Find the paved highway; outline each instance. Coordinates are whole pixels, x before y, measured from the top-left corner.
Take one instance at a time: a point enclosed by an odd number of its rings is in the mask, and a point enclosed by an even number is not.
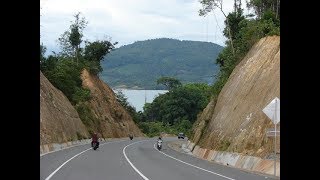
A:
[[[152,138],[147,138],[141,139],[135,138],[131,141],[128,137],[124,139],[115,139],[101,144],[99,149],[95,151],[91,148],[89,144],[74,147],[50,153],[40,156],[40,179],[43,180],[244,180],[273,179],[270,177],[248,172],[199,159],[189,155],[175,151],[165,144],[178,138],[164,138],[163,149],[159,152],[155,147],[156,139]]]

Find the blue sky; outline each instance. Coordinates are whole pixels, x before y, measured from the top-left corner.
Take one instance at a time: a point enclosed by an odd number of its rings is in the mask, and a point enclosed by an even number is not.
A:
[[[112,42],[120,42],[116,47],[133,43],[136,41],[165,37],[183,40],[206,41],[212,42],[224,46],[225,38],[222,33],[224,26],[224,17],[218,9],[211,13],[205,17],[199,17],[198,10],[202,7],[198,0],[40,0],[40,5],[42,9],[40,11],[40,29],[41,35],[40,42],[44,44],[47,48],[47,54],[53,51],[59,52],[59,47],[57,41],[61,34],[68,29],[75,13],[80,12],[89,22],[84,32],[84,39],[93,41],[107,37],[111,37]],[[223,8],[226,14],[232,10],[233,6],[233,0],[224,0]],[[242,3],[245,5],[245,1]]]

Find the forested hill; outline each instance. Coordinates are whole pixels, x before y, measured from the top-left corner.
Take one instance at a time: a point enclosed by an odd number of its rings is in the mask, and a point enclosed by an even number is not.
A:
[[[164,38],[140,41],[139,41],[129,45],[122,46],[114,50],[109,54],[105,58],[102,62],[103,72],[99,76],[113,88],[122,87],[136,89],[161,89],[162,86],[156,84],[156,80],[162,76],[169,76],[179,79],[182,83],[195,82],[213,83],[213,76],[219,71],[219,67],[215,63],[217,57],[219,53],[224,47],[213,43],[196,41],[186,41]]]

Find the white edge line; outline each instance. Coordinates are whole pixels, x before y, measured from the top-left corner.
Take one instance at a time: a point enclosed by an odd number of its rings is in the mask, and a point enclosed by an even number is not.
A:
[[[63,150],[64,150],[75,147],[83,145],[87,145],[91,143],[89,142],[87,143],[74,145],[60,149],[44,153],[40,154],[40,158],[41,157],[48,154],[56,152]],[[103,141],[105,142],[109,141],[108,140],[107,138],[106,140]],[[114,139],[109,139],[109,140],[113,140],[117,138],[112,138]],[[121,139],[125,139],[123,138],[118,138]],[[88,140],[92,140],[90,139],[85,139]]]
[[[40,158],[41,157],[48,154],[63,150],[69,149],[70,148],[79,146],[84,145],[90,144],[90,142],[88,143],[75,145],[60,149],[52,151],[46,153],[40,154]]]
[[[145,141],[150,141],[148,140],[142,140],[144,141],[139,141],[129,144],[128,145],[124,147],[123,152],[124,156],[128,162],[137,173],[145,180],[150,180],[145,176],[134,166],[125,153],[125,150],[127,147],[137,143]]]
[[[226,176],[213,172],[199,167],[188,163],[178,159],[166,154],[167,153],[164,153],[158,150],[156,148],[155,145],[157,144],[154,144],[154,149],[159,152],[165,155],[166,156],[170,157],[171,158],[180,162],[188,165],[199,169],[213,174],[226,178],[226,179],[235,180],[235,179],[230,178]]]
[[[55,173],[63,167],[63,166],[74,158],[87,151],[93,148],[89,148],[75,155],[66,161],[62,164],[54,171],[44,180],[49,180]],[[117,141],[107,142],[100,145],[100,146],[111,143],[115,142],[119,142],[124,141],[126,140],[119,140],[121,141]]]

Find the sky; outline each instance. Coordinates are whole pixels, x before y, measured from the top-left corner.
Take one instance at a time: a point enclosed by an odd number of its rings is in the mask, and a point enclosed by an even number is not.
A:
[[[225,18],[218,8],[204,17],[199,15],[198,11],[202,6],[198,0],[40,0],[40,31],[41,35],[40,40],[47,48],[47,54],[51,54],[52,51],[59,52],[59,46],[57,40],[69,27],[71,23],[74,19],[73,15],[80,11],[89,23],[84,31],[84,39],[91,41],[104,39],[107,37],[111,38],[111,42],[118,42],[117,47],[148,39],[163,38],[170,38],[182,40],[203,41],[216,43],[223,46],[226,39],[223,35],[224,23]],[[223,9],[227,15],[233,8],[233,0],[224,0]],[[245,7],[245,0],[243,4]]]

